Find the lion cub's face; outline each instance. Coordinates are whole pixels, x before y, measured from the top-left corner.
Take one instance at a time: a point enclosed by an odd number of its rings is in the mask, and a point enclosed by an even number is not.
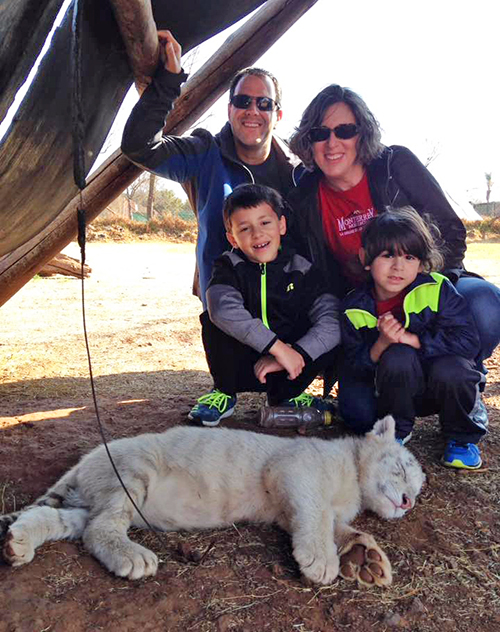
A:
[[[386,417],[376,423],[372,431],[368,434],[363,442],[360,453],[360,483],[362,491],[362,500],[363,508],[372,510],[385,519],[399,518],[405,515],[413,506],[425,480],[425,476],[416,458],[404,447],[395,441],[394,422],[393,417]]]

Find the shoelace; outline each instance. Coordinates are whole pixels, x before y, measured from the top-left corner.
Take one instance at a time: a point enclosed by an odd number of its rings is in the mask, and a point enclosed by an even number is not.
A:
[[[474,451],[477,449],[477,445],[468,443],[462,444],[458,443],[454,441],[450,442],[450,446],[453,450],[464,453],[465,452],[470,451],[468,450]]]
[[[215,407],[222,414],[228,407],[229,400],[231,399],[231,396],[225,394],[217,390],[202,396],[198,399],[198,403],[206,405],[211,408]]]
[[[302,393],[298,396],[289,400],[290,401],[294,403],[296,407],[310,407],[314,401],[314,397],[313,396],[309,394],[304,392],[305,393]]]

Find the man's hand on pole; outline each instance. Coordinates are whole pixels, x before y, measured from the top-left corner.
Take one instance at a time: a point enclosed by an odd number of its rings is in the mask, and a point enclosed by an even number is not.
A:
[[[182,49],[180,45],[169,30],[158,30],[158,36],[160,43],[160,57],[165,69],[174,74],[178,74],[182,71],[181,63]]]

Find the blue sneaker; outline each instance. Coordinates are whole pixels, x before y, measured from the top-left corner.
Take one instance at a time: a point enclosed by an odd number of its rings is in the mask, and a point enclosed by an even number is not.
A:
[[[480,468],[482,464],[482,461],[480,451],[476,444],[470,443],[460,444],[453,440],[447,442],[442,461],[445,466],[454,468],[474,470]]]
[[[236,396],[227,395],[217,389],[213,389],[210,393],[202,396],[198,399],[196,404],[189,413],[188,418],[198,424],[205,426],[213,427],[218,425],[221,419],[231,416],[237,401]]]
[[[284,401],[279,404],[280,406],[293,408],[312,407],[322,412],[325,411],[335,414],[336,410],[335,404],[331,401],[318,397],[313,396],[305,392],[296,397]]]
[[[411,432],[406,435],[407,436],[401,437],[396,437],[396,442],[403,446],[407,444],[411,439],[412,438],[412,434]]]

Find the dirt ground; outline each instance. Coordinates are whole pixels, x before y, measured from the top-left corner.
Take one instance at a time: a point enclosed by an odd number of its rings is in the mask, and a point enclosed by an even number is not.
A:
[[[413,631],[498,632],[500,623],[500,352],[489,361],[489,380],[484,399],[490,414],[490,434],[483,444],[484,468],[475,474],[450,471],[438,464],[442,447],[435,417],[419,421],[410,447],[425,468],[428,481],[415,509],[401,521],[383,521],[372,514],[358,517],[356,526],[373,534],[393,563],[394,583],[389,589],[361,589],[340,579],[328,587],[312,588],[303,584],[291,554],[289,538],[275,526],[239,525],[217,531],[166,534],[159,539],[147,532],[135,531],[133,538],[153,549],[162,560],[157,577],[133,583],[112,576],[76,542],[56,542],[42,546],[31,564],[15,570],[0,562],[0,632],[160,631],[315,632],[407,629]],[[165,429],[186,422],[186,415],[197,396],[211,386],[200,340],[198,319],[199,302],[189,294],[194,264],[193,246],[160,242],[87,244],[87,262],[94,270],[85,283],[85,306],[89,342],[100,415],[108,439]],[[90,390],[88,364],[82,331],[81,282],[70,277],[35,278],[0,310],[0,508],[3,513],[19,508],[37,497],[89,449],[101,442]],[[236,416],[223,425],[254,429],[261,396],[242,395]],[[470,247],[469,266],[500,284],[499,267],[476,243]],[[343,432],[338,426],[322,434],[331,438]],[[490,248],[500,257],[500,244],[488,244]],[[312,389],[319,393],[322,384],[316,382]]]

